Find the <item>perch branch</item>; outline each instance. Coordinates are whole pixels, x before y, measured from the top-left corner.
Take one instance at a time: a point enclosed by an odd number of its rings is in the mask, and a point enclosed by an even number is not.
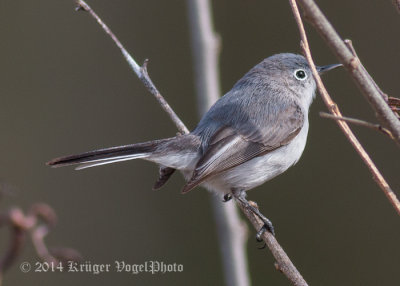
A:
[[[374,124],[363,120],[353,118],[336,116],[328,113],[322,112],[318,113],[321,117],[335,120],[339,120],[347,122],[352,124],[361,126],[365,127],[381,132],[386,135],[393,139],[393,137],[391,133],[385,128],[378,124]]]
[[[373,176],[374,179],[378,185],[387,197],[389,201],[400,216],[400,202],[370,157],[360,143],[345,121],[339,120],[337,123],[362,159]],[[296,1],[297,0],[290,0],[291,5],[295,19],[299,28],[301,40],[301,46],[312,70],[313,75],[317,83],[317,86],[320,94],[329,111],[334,115],[339,117],[343,117],[336,103],[331,98],[322,82],[314,64],[308,42],[304,27]],[[379,98],[383,100],[383,99],[379,94]],[[392,111],[390,111],[392,115],[394,115]],[[392,130],[388,128],[391,132]]]
[[[83,10],[89,13],[98,23],[102,28],[106,34],[110,36],[111,38],[120,50],[128,64],[149,91],[154,95],[156,99],[163,109],[169,116],[178,129],[181,134],[185,134],[189,133],[189,131],[160,93],[151,80],[148,74],[147,70],[147,66],[148,60],[145,61],[142,67],[139,66],[133,58],[127,51],[118,39],[109,28],[94,11],[85,1],[78,0],[76,10]]]
[[[307,285],[290,260],[276,240],[275,238],[271,238],[272,235],[267,231],[262,237],[267,246],[269,247],[276,260],[279,267],[278,269],[283,272],[294,285],[299,286]],[[106,32],[109,36],[113,35],[110,30],[84,1],[80,0],[77,2],[79,6],[78,9],[82,9],[90,13],[90,15],[96,19],[103,29],[107,28]],[[250,213],[242,209],[247,218],[251,221],[256,228],[257,231],[264,225],[259,221]],[[183,132],[181,133],[187,133],[187,128],[180,128]],[[126,51],[122,53],[126,58],[128,54],[129,55]],[[164,101],[165,104],[168,105],[165,100]],[[174,118],[170,118],[175,122]],[[145,84],[146,88],[149,86]],[[183,123],[182,122],[182,126],[185,127]],[[114,40],[115,43],[119,42]],[[117,38],[114,36],[115,40]],[[176,118],[178,116],[174,115]],[[130,56],[127,58],[131,58]]]
[[[281,271],[289,280],[293,285],[298,286],[306,286],[308,285],[302,276],[291,261],[290,259],[278,242],[275,236],[267,231],[262,234],[262,238],[276,260],[276,266],[277,270]],[[254,213],[250,211],[242,205],[238,204],[242,211],[246,216],[252,224],[256,230],[260,229],[265,225]],[[253,206],[258,207],[254,202],[250,202]]]
[[[212,14],[209,0],[187,0],[189,20],[191,29],[191,35],[195,72],[195,80],[197,92],[197,100],[198,112],[200,117],[204,114],[219,97],[221,93],[220,88],[218,60],[220,47],[220,40],[214,31],[212,20]],[[245,286],[250,285],[250,277],[248,272],[247,255],[246,251],[247,229],[245,224],[240,218],[236,205],[232,203],[223,203],[219,197],[211,196],[212,203],[219,241],[226,285],[239,286]]]
[[[362,65],[358,57],[353,54],[346,44],[340,37],[313,0],[298,0],[304,11],[307,19],[315,28],[320,34],[330,48],[349,73],[375,112],[380,123],[391,132],[396,143],[400,146],[400,121],[390,108],[385,100],[382,96],[379,89]]]

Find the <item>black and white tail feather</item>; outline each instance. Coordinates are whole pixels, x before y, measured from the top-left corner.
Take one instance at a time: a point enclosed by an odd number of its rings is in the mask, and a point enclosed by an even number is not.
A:
[[[74,165],[78,165],[75,169],[77,170],[124,161],[136,159],[142,159],[151,161],[156,163],[174,168],[184,169],[194,155],[197,151],[199,143],[195,136],[189,135],[184,135],[170,138],[133,144],[96,150],[74,155],[60,157],[47,162],[47,165],[54,167],[58,167]],[[181,160],[177,160],[177,153],[182,154]],[[184,160],[186,156],[188,160]]]

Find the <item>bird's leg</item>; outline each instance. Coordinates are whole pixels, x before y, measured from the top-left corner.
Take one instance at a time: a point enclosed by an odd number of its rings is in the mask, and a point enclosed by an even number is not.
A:
[[[262,220],[264,224],[262,228],[257,232],[256,237],[257,241],[262,241],[261,235],[267,230],[273,235],[275,235],[274,228],[270,220],[263,215],[259,210],[259,209],[251,205],[247,199],[246,198],[246,192],[243,190],[235,190],[231,192],[237,201],[238,201],[246,208],[256,215]]]
[[[230,193],[228,193],[224,195],[223,198],[223,202],[227,202],[231,200],[232,198],[232,194]]]

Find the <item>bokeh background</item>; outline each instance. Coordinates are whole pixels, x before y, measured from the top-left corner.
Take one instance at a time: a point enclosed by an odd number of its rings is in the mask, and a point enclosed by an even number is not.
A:
[[[88,262],[113,264],[115,260],[137,265],[152,260],[183,264],[183,273],[151,274],[107,273],[98,275],[69,273],[21,273],[19,263],[38,261],[32,246],[29,242],[18,260],[5,276],[4,285],[189,285],[222,285],[224,281],[209,193],[200,188],[186,195],[179,194],[184,179],[178,174],[160,191],[150,190],[159,172],[156,166],[144,161],[131,161],[77,172],[71,168],[51,169],[43,164],[54,157],[100,148],[172,136],[177,132],[175,127],[129,68],[112,42],[88,14],[74,12],[74,1],[32,0],[2,0],[0,4],[1,61],[0,70],[0,179],[3,191],[9,194],[1,198],[1,211],[17,204],[25,209],[35,202],[49,203],[58,214],[59,223],[46,240],[49,246],[68,246],[80,251]],[[319,117],[318,112],[327,110],[318,96],[309,113],[311,125],[307,146],[300,162],[283,175],[250,192],[249,198],[258,202],[262,210],[273,222],[280,242],[310,285],[398,285],[400,261],[400,219],[373,180],[368,171],[334,122]],[[156,85],[185,123],[192,129],[198,121],[195,96],[189,28],[185,1],[157,1],[97,0],[88,2],[113,30],[139,63],[150,58],[149,72]],[[223,93],[227,91],[249,69],[264,58],[277,52],[300,52],[298,32],[287,1],[221,0],[213,2],[215,26],[222,39],[220,67]],[[390,1],[321,1],[319,5],[343,37],[352,39],[362,61],[384,91],[398,97],[400,40],[399,36],[399,15]],[[400,159],[398,147],[385,136],[361,127],[353,127],[356,133],[394,190],[400,195]],[[329,91],[345,115],[375,122],[374,114],[344,70],[337,70],[323,77]],[[258,250],[253,229],[249,228],[250,238],[248,244],[249,266],[253,285],[289,285],[288,280],[274,268],[272,255],[266,250]],[[306,26],[314,58],[320,65],[334,63],[336,59],[311,27]],[[4,252],[8,237],[7,230],[0,229],[0,253]]]

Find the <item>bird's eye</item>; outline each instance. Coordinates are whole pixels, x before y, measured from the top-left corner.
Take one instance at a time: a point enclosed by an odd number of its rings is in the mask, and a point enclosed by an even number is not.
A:
[[[301,69],[299,69],[295,71],[294,74],[295,78],[302,81],[303,79],[304,81],[307,77],[307,75],[305,71]]]

